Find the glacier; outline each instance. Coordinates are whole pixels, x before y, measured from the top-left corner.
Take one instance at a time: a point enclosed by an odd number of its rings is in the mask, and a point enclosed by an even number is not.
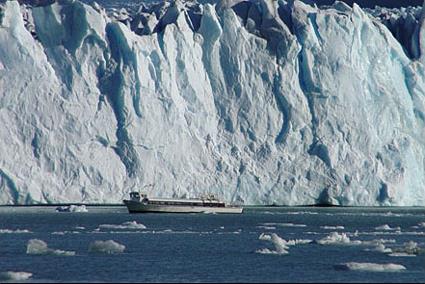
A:
[[[230,203],[252,205],[425,206],[425,7],[416,9],[416,20],[404,20],[407,16],[386,21],[361,8],[355,4],[351,7],[341,2],[325,7],[312,6],[299,1],[241,0],[222,0],[215,4],[176,1],[142,7],[137,11],[107,10],[95,3],[91,5],[72,0],[50,1],[43,5],[28,5],[2,0],[0,4],[0,204],[85,203],[119,203],[130,191],[142,189],[152,196],[173,197],[194,197],[211,192]],[[405,40],[396,37],[404,28],[408,29]],[[147,183],[156,186],[144,188]]]

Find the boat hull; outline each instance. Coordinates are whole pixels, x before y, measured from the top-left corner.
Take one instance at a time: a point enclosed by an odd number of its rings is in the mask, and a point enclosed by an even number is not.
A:
[[[170,205],[166,205],[144,204],[139,202],[128,200],[124,200],[124,204],[127,206],[129,213],[209,213],[240,214],[244,211],[242,207],[220,207],[198,206],[192,206]]]

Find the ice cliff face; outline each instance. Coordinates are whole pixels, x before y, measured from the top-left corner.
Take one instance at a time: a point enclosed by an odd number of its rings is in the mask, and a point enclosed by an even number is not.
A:
[[[155,187],[145,189],[150,195],[189,197],[211,192],[230,202],[248,204],[425,205],[425,28],[423,17],[416,24],[415,56],[410,57],[385,25],[356,6],[351,7],[339,2],[328,8],[319,9],[297,1],[291,4],[284,1],[229,1],[214,5],[177,2],[142,9],[135,15],[128,15],[123,11],[112,16],[97,5],[89,6],[76,1],[59,1],[51,5],[26,8],[11,0],[0,5],[0,204],[13,204],[60,202],[118,202],[132,190],[154,182]]]
[[[420,50],[421,45],[419,43],[421,36],[421,30],[423,26],[422,22],[423,20],[423,9],[420,7],[410,7],[398,9],[391,9],[380,7],[373,9],[364,9],[378,19],[388,28],[405,49],[408,56],[413,59],[418,59],[423,51]]]

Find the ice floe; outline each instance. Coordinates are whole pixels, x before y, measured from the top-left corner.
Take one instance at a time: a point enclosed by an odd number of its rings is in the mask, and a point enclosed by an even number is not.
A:
[[[85,205],[79,205],[81,206],[75,205],[71,205],[67,206],[60,206],[56,208],[56,212],[65,212],[76,213],[74,212],[83,213],[88,212],[88,211]]]
[[[319,228],[326,230],[344,230],[344,226],[322,226]]]
[[[128,230],[141,230],[146,229],[146,226],[135,221],[130,221],[120,224],[103,224],[99,225],[99,229],[109,229]]]
[[[375,226],[375,230],[393,231],[399,231],[402,229],[399,227],[393,227],[393,228],[388,225],[389,224],[384,224],[384,225],[376,227]]]
[[[393,243],[397,242],[393,239],[384,239],[362,240],[353,240],[349,237],[356,237],[360,234],[357,231],[353,233],[347,233],[343,232],[339,233],[337,232],[332,232],[328,235],[322,239],[316,240],[313,242],[323,245],[338,245],[371,246],[376,248],[374,249],[367,249],[374,251],[380,251],[384,249],[381,245],[388,243]]]
[[[47,243],[41,240],[37,239],[32,239],[28,241],[26,253],[32,255],[47,255],[68,256],[74,256],[76,252],[72,251],[56,250],[48,247]]]
[[[318,244],[325,245],[359,245],[363,242],[357,240],[353,241],[349,238],[349,236],[345,233],[332,232],[327,236],[321,239],[316,241]]]
[[[120,253],[124,252],[125,248],[126,248],[125,245],[119,244],[119,243],[112,240],[103,241],[99,240],[97,240],[90,244],[89,247],[88,251],[92,253],[98,253],[113,254]]]
[[[82,232],[78,231],[56,231],[51,233],[53,234],[51,235],[58,235],[73,234],[79,234]]]
[[[416,255],[420,254],[425,253],[425,249],[420,247],[417,242],[412,241],[408,241],[410,242],[405,242],[401,248],[397,247],[398,248],[393,248],[393,252],[396,254],[401,254]]]
[[[290,253],[288,251],[288,250],[290,246],[293,246],[301,244],[307,244],[312,242],[312,240],[297,239],[291,240],[286,240],[282,238],[276,234],[275,233],[269,234],[262,233],[259,237],[260,240],[267,241],[271,242],[274,246],[274,250],[271,250],[267,248],[256,250],[256,253],[263,254],[276,254],[281,255]]]
[[[401,253],[392,253],[388,254],[389,256],[396,257],[416,257],[416,255],[415,254]]]
[[[366,232],[360,232],[357,234],[362,235],[372,235],[376,236],[381,235],[394,235],[398,236],[403,235],[422,236],[425,235],[425,232],[417,231],[401,231],[395,230],[397,231],[392,230],[394,231],[384,231]]]
[[[349,263],[338,264],[340,265],[335,265],[335,268],[339,270],[350,270],[359,271],[378,272],[399,272],[407,269],[403,265],[390,263],[386,264],[370,263],[348,262]]]
[[[382,243],[379,243],[377,246],[371,249],[364,249],[367,251],[379,252],[384,253],[392,253],[392,249],[390,248],[384,247],[386,246]]]
[[[274,230],[277,228],[274,226],[267,226],[259,225],[261,226],[257,226],[257,228],[267,230]]]
[[[23,230],[19,229],[14,230],[12,229],[0,229],[0,234],[17,234],[28,233],[32,233],[31,231],[24,229]]]
[[[288,227],[307,227],[307,225],[303,224],[286,223],[263,223],[260,225],[265,226],[271,226]]]
[[[425,222],[420,222],[422,223],[419,223],[415,226],[413,226],[410,228],[419,229],[425,228]]]
[[[27,280],[31,278],[33,274],[29,272],[19,272],[11,271],[7,271],[5,272],[0,272],[0,280],[5,281],[22,281]]]

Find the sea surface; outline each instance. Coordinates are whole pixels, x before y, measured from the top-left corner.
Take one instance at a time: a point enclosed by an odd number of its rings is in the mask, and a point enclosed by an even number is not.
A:
[[[0,283],[9,280],[16,281],[20,276],[34,282],[355,282],[425,282],[425,208],[318,208],[312,207],[246,208],[242,215],[198,214],[128,214],[125,207],[87,207],[88,213],[55,213],[55,207],[0,207]],[[32,273],[9,275],[7,271]],[[114,242],[105,243],[95,242],[109,240]]]

